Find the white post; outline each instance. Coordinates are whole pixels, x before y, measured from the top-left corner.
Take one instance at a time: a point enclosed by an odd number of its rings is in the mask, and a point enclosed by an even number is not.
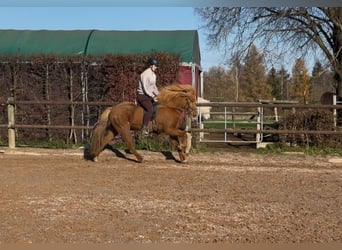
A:
[[[8,113],[8,146],[10,149],[14,149],[15,147],[15,130],[13,127],[13,125],[15,125],[14,107],[14,105],[9,102],[14,100],[13,97],[9,97],[11,98],[8,98],[8,107],[7,105]]]
[[[261,130],[262,128],[263,127],[261,123],[263,118],[261,117],[263,114],[262,107],[258,107],[257,123],[257,130]],[[257,144],[261,142],[262,140],[262,133],[256,133],[256,142]]]
[[[196,74],[196,65],[193,63],[191,63],[190,68],[191,66],[192,81],[191,80],[192,87],[194,87],[197,91],[196,82],[197,77]]]
[[[279,121],[278,118],[278,112],[277,107],[274,107],[274,111],[275,121],[278,122]],[[277,98],[273,98],[273,101],[277,100],[275,99]]]
[[[203,97],[204,82],[203,81],[203,72],[201,72],[200,75],[200,95],[196,95],[202,97]]]

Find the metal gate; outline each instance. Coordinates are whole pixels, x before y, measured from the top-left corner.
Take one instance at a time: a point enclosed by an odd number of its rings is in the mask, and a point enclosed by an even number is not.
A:
[[[252,134],[234,133],[235,128],[239,130],[251,128],[254,130],[263,130],[265,126],[264,121],[264,108],[260,106],[260,102],[236,103],[228,102],[212,103],[204,103],[199,106],[199,117],[198,121],[199,125],[199,129],[209,129],[211,132],[199,132],[199,142],[221,142],[233,144],[250,144],[254,143],[257,144],[262,142],[263,134],[261,133]],[[215,132],[215,128],[227,130],[225,132]],[[203,118],[209,115],[211,119],[205,119]],[[204,108],[200,107],[209,107],[212,109]],[[232,132],[229,131],[231,128]]]

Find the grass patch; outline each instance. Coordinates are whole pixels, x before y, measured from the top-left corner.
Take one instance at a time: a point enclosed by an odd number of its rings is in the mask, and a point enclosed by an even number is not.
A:
[[[152,134],[146,137],[140,135],[137,140],[135,145],[136,149],[152,151],[158,152],[161,151],[170,151],[172,150],[172,146],[170,141],[169,136],[161,135],[154,135]]]
[[[255,121],[243,120],[236,120],[235,123],[226,122],[223,120],[207,120],[203,122],[204,128],[219,129],[224,129],[226,125],[226,128],[247,129],[254,129],[256,128],[256,124]]]
[[[275,153],[296,152],[300,152],[309,155],[324,155],[322,156],[329,155],[342,156],[342,148],[340,147],[316,147],[318,146],[313,147],[293,146],[284,145],[280,144],[270,144],[265,147],[267,148],[261,148],[257,150],[257,152],[266,154],[271,153]]]

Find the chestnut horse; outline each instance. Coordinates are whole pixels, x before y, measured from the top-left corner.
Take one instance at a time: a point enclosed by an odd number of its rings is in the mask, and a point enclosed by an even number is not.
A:
[[[183,162],[186,160],[184,151],[187,147],[187,134],[184,127],[180,126],[180,118],[184,117],[184,113],[193,116],[197,116],[197,108],[196,103],[195,90],[192,86],[188,85],[172,84],[162,89],[157,97],[158,101],[156,108],[156,112],[154,120],[154,132],[159,133],[163,133],[168,134],[173,145],[178,150],[180,161]],[[123,102],[111,107],[107,108],[101,115],[93,131],[90,146],[90,156],[95,161],[108,143],[113,140],[116,135],[120,135],[126,144],[130,152],[134,154],[138,162],[142,162],[144,158],[140,155],[135,148],[131,131],[139,132],[142,128],[143,114],[143,108],[131,102]]]

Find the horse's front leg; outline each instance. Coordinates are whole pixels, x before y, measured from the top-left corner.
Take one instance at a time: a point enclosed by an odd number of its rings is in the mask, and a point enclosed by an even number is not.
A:
[[[181,162],[186,162],[186,158],[184,152],[184,148],[182,147],[180,142],[179,141],[179,137],[177,136],[170,136],[171,141],[174,147],[177,151],[179,155],[179,158]]]
[[[178,133],[178,137],[181,138],[181,141],[179,146],[182,150],[183,151],[185,152],[187,147],[188,143],[187,133],[185,131],[179,130]]]

